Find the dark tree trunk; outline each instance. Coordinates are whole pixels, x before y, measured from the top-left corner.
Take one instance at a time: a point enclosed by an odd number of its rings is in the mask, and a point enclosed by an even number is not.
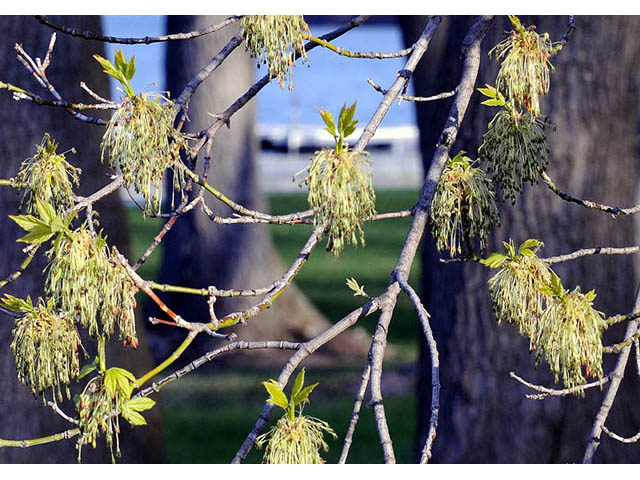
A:
[[[440,425],[434,453],[434,462],[580,462],[592,423],[604,393],[594,388],[584,398],[534,400],[523,398],[527,390],[509,377],[510,370],[537,384],[554,385],[544,360],[536,371],[526,338],[519,337],[515,326],[497,325],[491,310],[486,283],[491,272],[476,264],[441,264],[432,241],[424,243],[423,297],[427,304],[440,351],[442,392]],[[552,61],[557,71],[552,75],[550,94],[541,107],[557,127],[557,132],[547,132],[551,151],[548,174],[562,189],[575,195],[613,205],[628,206],[637,203],[637,129],[638,113],[636,64],[640,48],[634,37],[640,23],[639,17],[577,17],[577,28],[567,47]],[[542,257],[565,253],[585,247],[634,245],[633,219],[614,217],[562,201],[543,185],[528,187],[514,205],[500,205],[502,225],[491,238],[489,251],[501,250],[500,241],[512,238],[519,243],[530,237],[545,241]],[[595,287],[598,295],[594,306],[610,315],[631,311],[635,291],[634,258],[629,256],[593,256],[554,267],[568,289],[580,284],[583,292]],[[430,95],[453,88],[458,82],[460,41],[470,23],[469,17],[454,17],[445,20],[414,78],[416,95]],[[636,432],[640,423],[637,382],[627,378],[613,408],[608,425],[626,436]],[[423,160],[428,168],[450,100],[417,105]],[[465,149],[474,157],[494,110],[480,105],[481,98],[473,99],[454,150]],[[595,459],[601,462],[633,461],[633,448],[604,437]],[[420,368],[419,411],[424,435],[430,403],[430,368],[428,357],[423,351]],[[567,29],[567,17],[523,17],[523,24],[535,24],[539,32],[547,32],[557,41]],[[499,17],[484,42],[484,54],[504,37],[502,32],[511,28]],[[401,17],[406,42],[413,41],[426,20],[417,17]],[[498,64],[484,56],[477,86],[494,83]],[[621,329],[605,334],[605,345],[622,340]],[[612,369],[612,358],[605,359],[605,371]]]
[[[267,225],[218,225],[209,220],[198,207],[178,220],[164,240],[164,256],[160,282],[195,287],[214,285],[219,288],[258,288],[268,285],[284,273],[286,269],[275,252]],[[257,145],[254,133],[255,99],[232,117],[229,128],[219,132],[213,146],[209,183],[237,202],[251,209],[264,211],[268,209],[255,163]],[[254,83],[254,62],[241,44],[199,88],[190,102],[189,120],[184,129],[196,133],[212,123],[211,114],[224,111]],[[242,339],[310,338],[330,325],[293,284],[269,309],[236,330]],[[177,97],[188,81],[237,33],[239,27],[235,25],[222,31],[187,42],[169,43],[167,54],[168,87],[173,97]],[[164,299],[173,310],[190,320],[207,321],[209,316],[206,299],[179,295],[164,295]],[[169,16],[168,32],[190,31],[219,21],[225,17],[199,17]],[[217,316],[246,308],[259,301],[254,298],[218,300],[215,306]],[[164,356],[176,346],[175,334],[169,345],[166,340],[173,330],[166,328],[157,335],[157,351]],[[220,216],[232,216],[232,210],[205,193],[206,203]],[[211,338],[206,338],[198,347],[190,348],[191,354],[211,348]]]
[[[6,91],[0,91],[0,158],[0,178],[9,178],[15,175],[22,160],[33,155],[45,131],[60,142],[59,152],[75,147],[78,153],[67,157],[70,162],[82,168],[80,195],[88,195],[108,183],[107,169],[100,165],[99,145],[104,128],[80,122],[59,109],[37,106],[25,101],[16,103]],[[29,439],[63,431],[72,427],[38,399],[34,399],[29,390],[17,381],[15,363],[9,348],[13,318],[1,313],[0,332],[4,347],[0,355],[0,439]],[[78,87],[82,80],[105,97],[109,90],[108,80],[92,57],[94,53],[105,54],[101,43],[83,41],[59,33],[47,76],[64,96],[71,100],[91,103],[92,99]],[[1,80],[22,86],[46,98],[46,94],[15,58],[14,44],[19,43],[34,57],[44,58],[52,32],[29,17],[3,16],[0,20],[2,32],[0,39],[0,64]],[[164,458],[163,437],[160,410],[156,408],[147,416],[150,426],[133,430],[125,427],[121,436],[122,462],[162,462]],[[14,242],[24,233],[7,215],[18,212],[19,196],[11,188],[1,187],[0,192],[1,211],[0,220],[0,252],[3,278],[16,270],[24,255],[19,250],[25,245]],[[0,463],[76,463],[75,439],[24,449],[0,448]],[[116,245],[123,252],[127,253],[129,240],[123,208],[116,194],[96,203],[101,225],[109,235],[109,243]],[[34,299],[42,294],[45,245],[20,279],[2,291],[22,298],[29,294]],[[108,346],[108,363],[126,368],[140,376],[152,364],[142,337],[137,352],[126,352],[116,345]],[[100,17],[59,17],[54,21],[83,30],[100,31]],[[110,456],[103,441],[99,441],[97,449],[83,448],[83,462],[110,462]],[[73,402],[65,402],[62,409],[75,416]],[[87,346],[91,355],[96,351]]]

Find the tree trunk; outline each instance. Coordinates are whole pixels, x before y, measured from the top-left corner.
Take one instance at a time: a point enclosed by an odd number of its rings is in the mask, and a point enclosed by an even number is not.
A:
[[[164,240],[164,256],[160,282],[200,288],[212,285],[222,289],[235,288],[258,288],[268,285],[284,273],[286,268],[275,253],[267,225],[237,224],[229,226],[214,224],[198,207],[178,220]],[[253,130],[255,119],[254,100],[232,117],[229,128],[219,132],[214,141],[209,182],[235,201],[251,209],[264,211],[268,209],[255,162],[257,144]],[[185,125],[185,131],[197,132],[207,127],[213,120],[210,115],[224,110],[254,83],[254,62],[241,44],[199,88],[190,102],[189,115],[190,122]],[[293,284],[269,309],[235,330],[242,339],[309,339],[328,327],[329,323],[310,303]],[[238,31],[239,27],[235,25],[222,31],[187,42],[175,42],[168,45],[167,57],[168,87],[174,99],[186,84]],[[206,299],[167,294],[163,297],[169,306],[188,320],[206,321],[209,317]],[[168,33],[194,30],[219,21],[225,17],[197,16],[169,16]],[[260,300],[252,298],[219,299],[215,305],[217,316],[247,308]],[[155,328],[157,353],[165,355],[173,349],[178,341],[170,328]],[[228,217],[234,213],[229,208],[205,193],[206,202],[217,215]],[[211,348],[212,340],[206,337],[201,344],[190,349],[192,355]],[[332,345],[335,350],[349,351],[338,338]],[[251,352],[252,359],[260,352]]]
[[[486,283],[492,272],[477,264],[441,264],[432,241],[426,241],[423,253],[423,297],[427,304],[440,352],[442,386],[440,424],[433,457],[437,462],[580,462],[604,392],[592,388],[584,398],[551,398],[540,401],[525,399],[526,389],[509,377],[510,370],[536,384],[554,385],[544,360],[536,371],[526,338],[520,337],[514,325],[497,325],[492,313]],[[560,188],[575,195],[611,205],[624,206],[636,204],[638,92],[634,70],[640,47],[634,39],[640,22],[638,17],[577,17],[577,30],[563,51],[552,60],[556,70],[551,77],[550,94],[542,105],[542,111],[549,114],[558,131],[546,134],[551,152],[548,173]],[[544,185],[527,187],[515,206],[500,204],[502,225],[490,239],[489,252],[501,250],[501,241],[513,238],[516,244],[533,237],[545,242],[541,256],[550,256],[592,246],[625,246],[635,244],[632,219],[612,216],[561,201]],[[594,307],[611,315],[631,311],[636,286],[632,256],[593,256],[554,267],[567,289],[580,284],[583,292],[595,288],[598,295]],[[428,56],[414,76],[416,95],[430,95],[453,88],[459,76],[458,55],[462,36],[469,25],[469,18],[455,16],[442,23],[437,44],[432,42]],[[637,387],[628,378],[614,405],[608,426],[624,436],[635,434],[640,424],[640,410],[637,405]],[[451,100],[417,105],[423,160],[427,168]],[[475,156],[494,109],[479,105],[481,98],[473,99],[454,150],[464,149]],[[430,368],[428,356],[423,351],[420,367],[419,409],[424,437],[430,402]],[[632,447],[604,437],[595,460],[601,462],[634,461]],[[523,25],[535,24],[539,32],[547,32],[557,41],[567,29],[567,17],[522,17]],[[511,28],[499,17],[484,41],[484,54],[503,38],[503,32]],[[494,84],[498,64],[484,56],[477,85]],[[413,17],[401,18],[406,40],[411,42],[426,20]],[[604,345],[621,341],[623,334],[620,328],[604,336]],[[612,368],[612,358],[605,358],[605,372]]]
[[[78,121],[60,109],[38,106],[25,101],[16,103],[6,91],[0,91],[0,123],[4,126],[0,131],[0,178],[10,178],[16,174],[21,162],[35,153],[35,146],[41,142],[44,131],[60,142],[59,152],[75,147],[78,154],[66,157],[70,162],[82,168],[79,195],[88,195],[108,183],[107,169],[99,163],[99,147],[104,128]],[[1,313],[0,334],[4,341],[0,364],[0,439],[29,439],[63,431],[72,428],[39,399],[34,399],[28,388],[17,382],[14,359],[9,349],[13,318]],[[49,79],[67,99],[92,103],[92,99],[78,87],[83,80],[96,92],[108,97],[108,80],[92,57],[93,52],[104,55],[103,45],[57,33],[57,41],[47,73]],[[47,99],[49,94],[39,86],[15,57],[13,45],[20,42],[29,54],[44,58],[52,31],[28,17],[2,16],[0,22],[3,34],[0,38],[0,69],[2,80],[24,87]],[[162,462],[165,456],[160,411],[157,407],[146,415],[150,426],[133,430],[125,427],[120,436],[123,462]],[[0,250],[3,279],[15,270],[25,255],[19,251],[24,245],[14,241],[25,233],[6,215],[18,213],[19,197],[15,190],[0,186],[0,202],[3,213],[0,217]],[[27,449],[13,448],[0,448],[0,463],[76,463],[77,453],[74,446],[77,438]],[[126,254],[129,240],[123,208],[116,194],[96,203],[101,225],[109,235],[108,241]],[[28,294],[35,299],[42,295],[45,244],[22,276],[2,291],[23,298]],[[108,363],[126,368],[140,375],[152,364],[142,335],[141,343],[136,352],[126,352],[119,346],[109,346]],[[100,17],[55,17],[56,22],[83,30],[100,31]],[[83,448],[83,462],[110,462],[110,456],[103,441],[99,440],[97,449]],[[75,417],[75,408],[70,400],[61,406],[69,414]],[[96,353],[87,342],[83,342],[91,355]],[[81,365],[89,361],[82,358]]]

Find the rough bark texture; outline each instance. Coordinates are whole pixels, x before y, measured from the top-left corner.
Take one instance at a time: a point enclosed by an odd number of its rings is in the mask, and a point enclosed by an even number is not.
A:
[[[216,225],[198,208],[178,220],[164,240],[164,257],[160,282],[195,287],[214,285],[220,288],[258,288],[268,285],[285,272],[285,268],[274,250],[267,225]],[[261,187],[255,162],[257,144],[254,134],[255,100],[231,118],[230,128],[219,132],[214,141],[209,182],[232,199],[248,208],[263,211],[268,209]],[[207,114],[223,111],[249,88],[254,80],[254,62],[241,44],[198,89],[190,103],[187,131],[197,132],[207,127],[214,120]],[[250,320],[248,325],[235,328],[242,339],[309,339],[330,325],[294,285],[276,301],[271,309]],[[169,44],[167,55],[168,87],[173,97],[177,96],[194,74],[204,67],[238,30],[239,26],[235,25],[220,32],[190,41]],[[164,299],[172,309],[189,320],[208,321],[207,299],[178,295],[164,295]],[[198,17],[172,16],[168,19],[168,32],[189,31],[220,21],[223,17]],[[257,302],[255,298],[227,300],[219,299],[215,307],[218,316],[245,308]],[[169,328],[159,328],[154,350],[165,354],[176,346],[176,337]],[[206,202],[219,216],[232,216],[232,210],[205,193]],[[211,348],[213,341],[206,337],[198,346],[190,348],[190,354]],[[348,351],[349,347],[337,340],[331,343],[337,349]]]
[[[440,264],[432,241],[427,240],[424,249],[423,292],[441,354],[441,418],[433,459],[437,462],[578,462],[582,457],[592,422],[604,393],[594,388],[583,398],[535,400],[523,398],[527,390],[508,376],[510,370],[537,384],[554,385],[544,360],[536,371],[526,338],[519,337],[515,326],[497,324],[492,313],[486,284],[491,272],[476,264]],[[560,188],[577,196],[619,206],[635,205],[637,189],[637,75],[635,71],[640,45],[634,40],[640,17],[576,17],[577,29],[566,48],[552,61],[557,71],[552,75],[550,94],[542,105],[543,113],[549,114],[558,131],[547,133],[551,152],[548,173]],[[519,243],[530,237],[545,241],[542,257],[565,253],[584,247],[634,245],[633,218],[617,218],[562,201],[543,185],[528,187],[514,205],[500,205],[502,225],[490,240],[489,251],[501,250],[500,241],[512,238]],[[583,292],[595,287],[598,295],[594,306],[610,315],[631,310],[635,288],[633,256],[592,256],[555,267],[567,289],[580,284]],[[452,89],[459,79],[459,44],[472,19],[465,17],[446,18],[414,77],[416,95],[430,95]],[[640,424],[640,412],[635,401],[639,389],[630,366],[607,426],[624,436],[634,435]],[[450,100],[417,105],[423,160],[428,168]],[[474,156],[495,110],[481,105],[477,97],[470,107],[454,150],[464,149]],[[595,462],[633,461],[634,447],[616,442],[604,437]],[[567,17],[522,17],[523,24],[535,24],[539,32],[548,32],[557,41],[567,29]],[[424,436],[430,401],[430,367],[427,353],[422,355],[419,400]],[[406,43],[412,42],[426,21],[415,17],[401,17]],[[485,57],[476,86],[495,83],[497,63]],[[484,42],[484,53],[501,40],[508,25],[498,18]],[[622,329],[613,329],[604,336],[605,345],[622,340]],[[612,358],[605,359],[605,372],[613,368]]]
[[[45,131],[60,142],[59,152],[75,146],[78,154],[68,156],[68,160],[83,169],[79,194],[88,195],[107,183],[107,170],[99,164],[99,147],[103,127],[82,123],[68,115],[63,110],[37,106],[25,101],[16,104],[6,91],[0,91],[0,102],[0,178],[10,178],[16,174],[21,162],[35,153],[35,146],[40,142]],[[14,360],[9,348],[13,318],[0,312],[0,336],[2,343],[0,354],[0,439],[28,439],[63,431],[71,427],[38,399],[34,399],[29,390],[17,382]],[[79,88],[82,79],[97,92],[108,96],[108,80],[91,56],[94,52],[104,55],[101,43],[83,41],[58,33],[51,65],[46,73],[61,94],[71,100],[91,102],[91,98]],[[34,81],[15,57],[14,44],[20,42],[28,53],[44,59],[51,32],[30,17],[0,16],[1,33],[0,40],[0,69],[2,80],[22,86],[47,98],[47,93]],[[121,436],[122,462],[161,462],[165,458],[160,410],[156,409],[147,416],[150,424],[149,428],[124,428]],[[15,270],[25,256],[19,251],[25,244],[16,244],[15,239],[23,235],[23,231],[6,215],[17,212],[19,201],[18,194],[7,186],[0,189],[0,254],[3,279]],[[75,439],[27,449],[0,448],[0,463],[76,463]],[[96,203],[101,225],[109,235],[109,241],[126,253],[129,240],[121,203],[115,195]],[[21,297],[28,295],[35,299],[42,294],[45,245],[20,279],[6,288],[4,292]],[[108,363],[126,368],[140,375],[151,365],[143,337],[137,352],[126,352],[114,342],[108,351]],[[58,17],[55,21],[84,30],[100,31],[100,17]],[[97,449],[83,448],[83,462],[111,462],[105,443],[99,440]],[[74,416],[75,410],[72,402],[64,402],[63,409]],[[95,348],[84,342],[90,354],[95,356]]]

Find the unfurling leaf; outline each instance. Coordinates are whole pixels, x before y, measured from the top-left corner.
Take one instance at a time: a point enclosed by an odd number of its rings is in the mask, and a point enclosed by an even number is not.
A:
[[[268,381],[261,382],[271,397],[266,401],[268,401],[286,410],[289,406],[289,402],[285,394],[279,384],[275,380],[271,379]]]
[[[302,389],[304,384],[305,374],[305,370],[306,369],[302,368],[296,377],[291,394],[292,398],[296,398],[295,397]]]
[[[303,388],[297,395],[292,396],[292,401],[295,406],[299,405],[304,402],[308,400],[308,398],[311,393],[319,383],[316,383]]]
[[[363,296],[368,297],[368,294],[364,291],[364,286],[360,286],[355,279],[356,278],[351,277],[351,278],[346,279],[346,283],[347,287],[353,291],[354,291],[354,296]]]

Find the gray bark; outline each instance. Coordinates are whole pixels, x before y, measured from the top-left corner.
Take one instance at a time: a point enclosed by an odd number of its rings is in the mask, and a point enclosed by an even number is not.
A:
[[[576,462],[581,460],[591,425],[604,394],[595,388],[584,399],[572,398],[537,401],[524,399],[525,388],[508,377],[511,370],[535,384],[554,385],[544,361],[536,371],[527,340],[518,336],[516,327],[496,324],[490,305],[486,283],[491,272],[476,264],[440,264],[432,241],[426,241],[423,253],[423,292],[441,355],[441,421],[434,451],[434,462]],[[553,61],[557,73],[552,74],[550,94],[541,107],[557,127],[557,132],[547,132],[551,154],[548,174],[562,189],[575,195],[613,205],[626,206],[636,204],[637,180],[637,75],[634,71],[639,50],[633,36],[640,22],[638,17],[577,17],[577,30],[567,46]],[[543,185],[528,187],[515,205],[500,205],[502,225],[492,236],[489,251],[501,250],[500,241],[513,238],[518,244],[528,238],[538,238],[546,244],[540,255],[549,256],[592,246],[623,246],[635,244],[632,218],[616,218],[561,201]],[[568,289],[580,284],[583,292],[595,287],[598,296],[594,306],[610,315],[632,310],[635,285],[633,256],[595,256],[559,265],[555,269]],[[416,95],[430,95],[451,89],[459,75],[458,56],[460,41],[469,24],[469,18],[457,17],[442,22],[440,44],[434,42],[415,79]],[[417,105],[423,160],[428,167],[450,101]],[[454,150],[463,149],[474,155],[494,111],[479,104],[479,97],[473,101]],[[618,395],[609,425],[631,435],[637,431],[640,418],[632,379],[627,381]],[[633,447],[604,438],[595,462],[633,461]],[[567,17],[523,17],[523,24],[535,24],[541,33],[547,31],[558,41],[567,27]],[[428,419],[430,372],[428,355],[422,354],[419,408],[422,421]],[[495,82],[496,63],[485,57],[476,86]],[[497,21],[485,40],[484,53],[500,40],[507,24]],[[424,19],[401,18],[408,43],[422,27]],[[622,329],[605,334],[604,344],[622,340]],[[605,359],[605,372],[613,368],[613,358]]]
[[[0,157],[0,178],[9,178],[15,175],[22,160],[33,155],[45,131],[60,142],[59,152],[75,147],[78,153],[67,157],[69,161],[83,170],[79,193],[86,196],[108,183],[107,169],[100,165],[99,143],[104,128],[79,122],[61,109],[37,106],[25,101],[16,104],[5,90],[0,95]],[[0,312],[0,335],[3,345],[0,357],[0,439],[27,439],[57,433],[72,427],[38,399],[34,399],[29,390],[17,382],[14,360],[9,348],[13,318]],[[79,82],[83,80],[95,91],[108,96],[108,80],[92,57],[93,53],[105,54],[102,44],[69,37],[59,33],[47,76],[64,96],[71,100],[91,103],[92,99],[80,89]],[[14,43],[21,43],[29,54],[43,58],[48,46],[51,31],[29,17],[3,16],[0,20],[2,32],[0,39],[0,69],[2,80],[22,86],[47,98],[46,94],[15,58]],[[123,462],[161,462],[164,458],[160,409],[156,408],[147,417],[150,427],[124,428],[120,436]],[[0,217],[0,254],[3,279],[15,270],[24,256],[19,250],[25,245],[14,242],[24,233],[7,215],[18,212],[19,197],[14,190],[3,186],[0,190],[0,206],[3,213]],[[0,448],[0,463],[74,463],[77,456],[74,439],[27,449]],[[127,253],[129,239],[121,203],[115,195],[96,203],[101,225],[109,236],[109,243],[116,245],[123,252]],[[3,291],[23,298],[28,294],[35,299],[42,294],[45,247],[41,248],[34,260],[20,279]],[[108,363],[131,370],[139,376],[151,366],[144,336],[136,352],[127,351],[111,342],[108,351]],[[57,22],[70,25],[83,30],[100,31],[100,17],[56,17]],[[105,443],[99,441],[97,449],[83,448],[83,462],[111,462]],[[65,402],[62,409],[75,416],[73,402]],[[95,354],[95,349],[85,342],[90,354]]]

